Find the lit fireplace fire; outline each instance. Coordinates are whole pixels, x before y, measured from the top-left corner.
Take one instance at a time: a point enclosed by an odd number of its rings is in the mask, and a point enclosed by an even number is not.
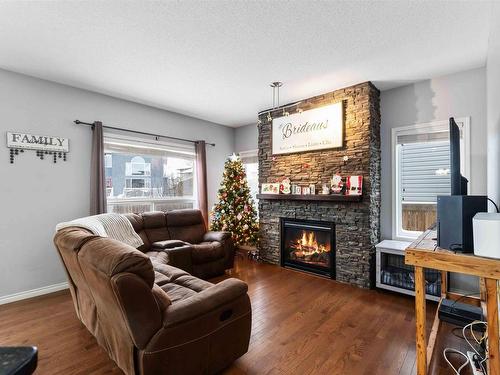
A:
[[[281,265],[288,268],[296,269],[324,276],[331,278],[335,278],[335,223],[316,220],[307,220],[287,218],[280,218],[280,237]]]
[[[319,243],[316,239],[315,233],[312,231],[302,231],[302,235],[296,239],[290,242],[289,247],[294,250],[290,254],[292,258],[299,259],[304,261],[321,262],[326,260],[325,257],[330,251],[330,243]]]

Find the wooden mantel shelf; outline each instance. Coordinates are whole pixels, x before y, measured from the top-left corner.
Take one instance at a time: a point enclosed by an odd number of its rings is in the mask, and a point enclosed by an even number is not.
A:
[[[362,200],[362,196],[357,196],[349,195],[351,196],[343,195],[323,195],[319,194],[315,195],[309,194],[311,195],[285,194],[257,194],[257,199],[262,200],[286,200],[309,201],[313,201],[336,202],[359,202]]]

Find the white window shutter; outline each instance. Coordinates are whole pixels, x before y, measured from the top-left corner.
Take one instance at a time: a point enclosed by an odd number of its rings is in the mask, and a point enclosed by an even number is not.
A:
[[[450,149],[449,142],[428,142],[424,143],[409,143],[400,145],[400,173],[401,179],[400,183],[402,203],[435,203],[437,195],[450,195]]]

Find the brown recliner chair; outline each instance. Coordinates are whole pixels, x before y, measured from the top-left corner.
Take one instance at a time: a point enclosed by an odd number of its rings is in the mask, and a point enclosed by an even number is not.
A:
[[[158,211],[139,214],[129,214],[125,215],[132,224],[133,228],[140,236],[145,244],[139,249],[151,258],[184,270],[195,276],[206,279],[223,274],[225,270],[233,268],[235,248],[229,232],[217,232],[207,231],[201,211],[196,209],[185,209],[166,212]]]
[[[78,317],[117,364],[127,374],[213,374],[222,370],[247,351],[251,326],[251,310],[246,283],[235,279],[227,279],[215,285],[192,276],[181,270],[151,259],[141,252],[118,241],[93,235],[84,229],[71,227],[57,231],[54,240],[67,272],[71,294]]]

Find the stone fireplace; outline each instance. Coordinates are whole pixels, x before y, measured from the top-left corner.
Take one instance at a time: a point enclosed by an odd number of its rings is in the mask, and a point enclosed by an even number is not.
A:
[[[355,175],[363,175],[363,193],[361,198],[351,200],[327,198],[317,195],[295,199],[281,194],[278,199],[259,198],[260,237],[259,252],[264,261],[289,267],[291,262],[297,268],[310,272],[314,262],[326,262],[324,251],[313,251],[307,248],[311,242],[324,242],[317,233],[309,242],[308,234],[302,239],[302,232],[296,233],[301,238],[295,239],[285,263],[282,252],[282,242],[287,218],[293,223],[301,221],[334,227],[333,241],[330,245],[330,264],[323,264],[322,274],[343,282],[354,284],[363,287],[370,287],[374,278],[374,247],[380,236],[380,121],[379,92],[373,84],[367,82],[304,100],[293,106],[286,106],[288,113],[295,113],[299,108],[304,111],[335,103],[342,102],[344,110],[344,138],[343,147],[339,148],[280,155],[273,155],[271,144],[271,123],[266,119],[269,112],[273,118],[282,116],[283,108],[266,111],[259,116],[259,184],[276,182],[279,178],[288,177],[294,183],[305,185],[314,184],[319,189],[323,183],[329,184],[332,176],[337,173],[344,177]],[[304,242],[304,251],[300,248]]]

